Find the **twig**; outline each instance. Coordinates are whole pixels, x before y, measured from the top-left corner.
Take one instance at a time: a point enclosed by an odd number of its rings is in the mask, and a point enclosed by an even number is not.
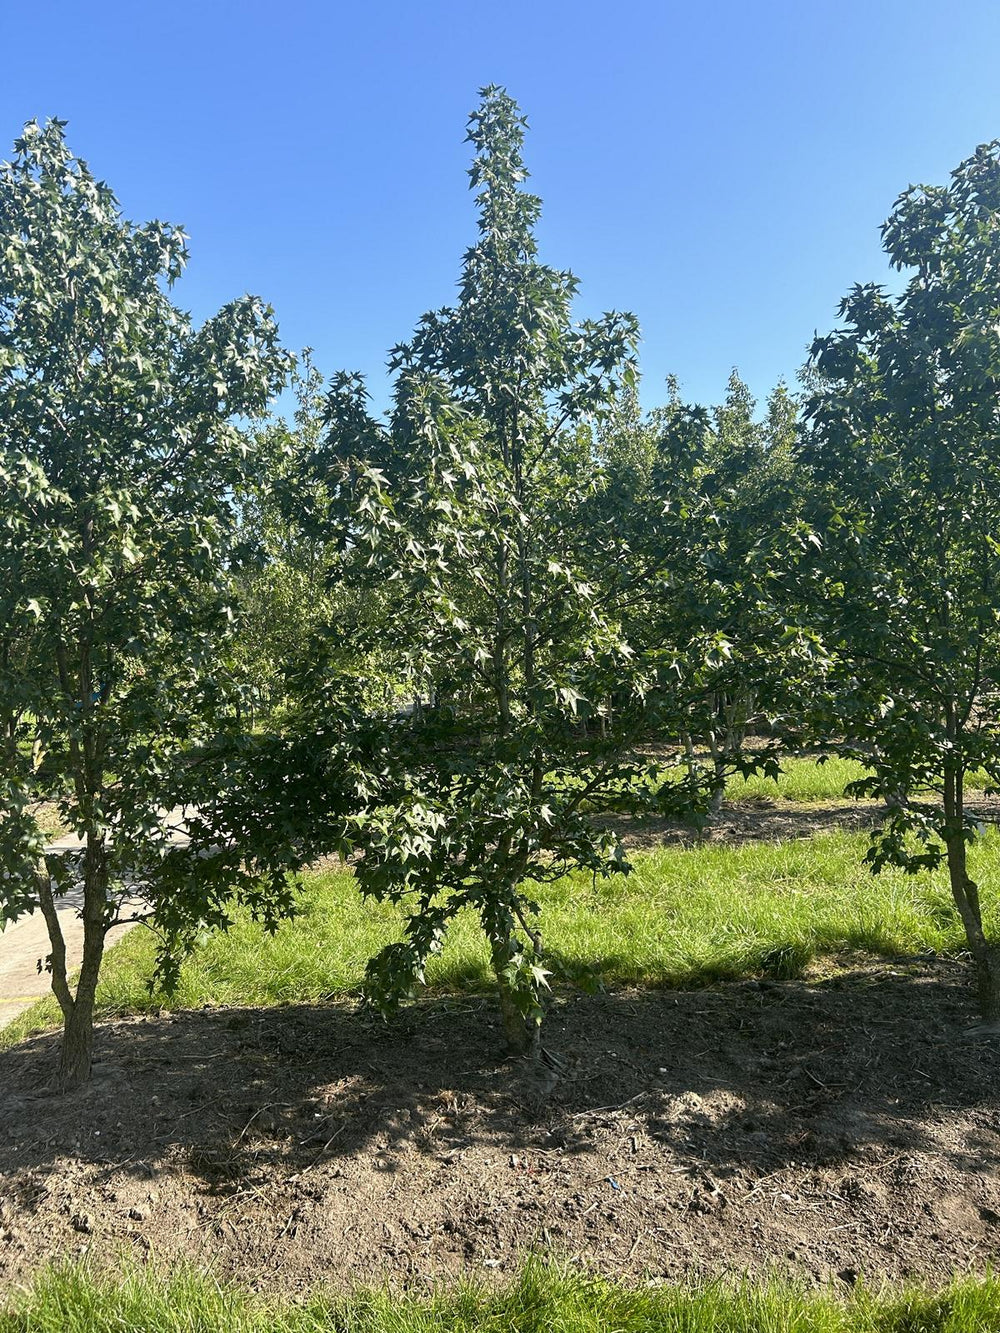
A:
[[[303,1175],[314,1168],[318,1163],[330,1146],[336,1139],[346,1128],[349,1122],[346,1119],[344,1122],[326,1142],[312,1161],[303,1168],[300,1174]]]
[[[213,1105],[224,1099],[225,1093],[220,1095],[179,1116],[174,1123],[174,1127],[186,1118],[199,1113],[208,1107]],[[162,1136],[155,1141],[162,1141]]]
[[[648,1092],[642,1092],[618,1104],[598,1107],[579,1112],[574,1114],[571,1119],[583,1118],[589,1116],[619,1110],[644,1098],[652,1094]]]
[[[291,1105],[290,1103],[269,1103],[260,1107],[255,1111],[241,1131],[238,1137],[231,1146],[231,1150],[235,1150],[239,1145],[255,1119],[264,1112],[275,1107],[287,1107]]]

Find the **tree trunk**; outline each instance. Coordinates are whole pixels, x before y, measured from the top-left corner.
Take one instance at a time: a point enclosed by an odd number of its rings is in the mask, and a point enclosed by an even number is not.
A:
[[[946,821],[946,850],[951,892],[964,926],[966,937],[975,965],[979,1007],[985,1021],[992,1023],[1000,1021],[1000,947],[986,936],[983,927],[978,886],[967,874],[967,846],[962,823],[963,811],[963,773],[945,774],[944,801]]]
[[[69,1091],[86,1083],[90,1080],[93,1049],[93,1022],[96,992],[104,949],[106,930],[103,911],[89,913],[85,904],[83,958],[80,975],[70,1013],[65,1017],[58,1075],[59,1091]]]
[[[529,1024],[519,1008],[512,988],[504,975],[510,960],[509,942],[501,941],[492,943],[492,962],[497,984],[502,1027],[509,1052],[518,1056],[535,1055],[538,1050],[540,1039],[538,1024]]]
[[[908,801],[905,788],[901,786],[883,787],[882,794],[884,805],[887,810],[901,810],[906,808]]]
[[[995,944],[987,944],[980,957],[976,959],[977,989],[980,1010],[985,1020],[990,1023],[1000,1022],[1000,950]]]
[[[698,766],[692,739],[690,732],[685,731],[682,736],[685,760],[685,764],[689,778],[693,781],[697,778],[698,772]]]
[[[983,1018],[988,1022],[1000,1022],[1000,948],[985,935],[982,923],[978,887],[968,876],[966,866],[966,845],[963,838],[950,836],[947,842],[947,857],[952,895],[964,925],[967,942],[974,961],[979,1005]]]
[[[87,1083],[91,1077],[94,1032],[93,1025],[94,1001],[93,996],[82,996],[78,993],[70,1013],[64,1024],[57,1080],[59,1092],[71,1091]]]
[[[720,813],[725,793],[727,761],[727,757],[724,749],[719,749],[715,735],[710,732],[709,745],[712,761],[712,773],[713,781],[712,790],[709,802],[709,817],[714,820]]]
[[[70,1091],[86,1083],[90,1079],[93,1050],[93,1020],[96,992],[104,950],[107,927],[107,863],[103,840],[89,842],[83,857],[84,900],[82,916],[84,931],[82,963],[75,996],[70,987],[65,943],[52,889],[53,881],[47,866],[40,867],[37,877],[39,898],[51,946],[52,989],[62,1009],[64,1024],[56,1086],[59,1092]]]

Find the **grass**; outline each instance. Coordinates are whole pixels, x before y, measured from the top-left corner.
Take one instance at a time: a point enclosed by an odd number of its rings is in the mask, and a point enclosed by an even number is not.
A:
[[[854,760],[832,757],[821,763],[814,757],[792,757],[782,760],[781,773],[777,780],[756,775],[746,779],[735,777],[727,783],[725,799],[736,802],[755,800],[784,801],[810,804],[845,799],[845,786],[871,773],[864,765]],[[981,795],[989,780],[983,772],[967,774],[966,787],[974,796]]]
[[[1000,1279],[960,1279],[938,1292],[915,1288],[872,1294],[860,1283],[852,1293],[816,1292],[778,1281],[633,1288],[549,1267],[533,1259],[509,1285],[469,1283],[428,1295],[368,1291],[349,1296],[317,1295],[298,1303],[263,1300],[189,1271],[160,1279],[149,1270],[133,1269],[116,1281],[95,1279],[84,1266],[67,1266],[42,1273],[27,1291],[12,1296],[0,1311],[0,1333],[243,1333],[610,1333],[852,1333],[990,1333],[1000,1327]]]
[[[811,757],[791,757],[782,761],[782,771],[777,780],[755,775],[749,778],[733,777],[727,784],[725,799],[736,802],[751,800],[781,800],[793,802],[812,803],[844,799],[846,785],[865,776],[870,771],[858,761],[833,757],[822,763]]]
[[[606,882],[572,875],[540,891],[544,931],[549,955],[571,975],[595,967],[608,986],[695,986],[747,976],[797,977],[814,960],[845,949],[891,956],[930,950],[944,954],[962,949],[964,941],[943,874],[911,876],[891,871],[873,877],[862,861],[866,836],[839,832],[800,841],[663,848],[637,857],[633,874]],[[270,937],[244,918],[228,934],[207,937],[184,967],[178,992],[168,998],[148,991],[155,945],[148,931],[134,930],[108,956],[97,1000],[101,1016],[147,1011],[157,1006],[196,1008],[206,1004],[261,1005],[314,1001],[357,991],[367,959],[399,934],[401,917],[396,908],[363,903],[348,871],[314,874],[304,883],[299,916]],[[477,990],[490,986],[487,955],[476,920],[468,913],[456,920],[444,951],[428,966],[428,984],[435,990]],[[46,999],[0,1033],[0,1046],[11,1046],[33,1030],[58,1022],[54,1002]],[[985,884],[1000,878],[1000,835],[989,835],[971,850],[972,873]],[[1000,917],[987,894],[988,929],[1000,930]]]

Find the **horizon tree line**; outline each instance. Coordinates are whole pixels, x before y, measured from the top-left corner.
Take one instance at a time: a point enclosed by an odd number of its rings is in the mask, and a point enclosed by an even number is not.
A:
[[[350,855],[361,894],[404,907],[402,936],[368,964],[363,998],[387,1016],[414,994],[457,912],[474,911],[487,941],[508,1049],[535,1056],[555,962],[547,954],[535,887],[579,868],[600,877],[628,873],[629,863],[607,815],[658,813],[699,826],[714,817],[732,774],[778,773],[781,755],[807,744],[862,760],[872,772],[854,790],[889,798],[868,854],[872,867],[945,868],[973,958],[983,1018],[1000,1021],[1000,952],[986,930],[966,851],[983,830],[965,795],[970,772],[998,783],[1000,484],[1000,144],[983,145],[941,186],[906,190],[882,230],[889,261],[910,276],[901,293],[858,285],[840,306],[841,327],[813,344],[801,394],[779,383],[762,413],[735,371],[717,408],[686,403],[672,380],[664,405],[643,415],[638,402],[637,320],[622,311],[576,320],[577,278],[540,260],[535,233],[542,204],[525,186],[525,118],[504,89],[487,87],[468,124],[478,234],[463,258],[455,305],[428,313],[390,355],[394,396],[385,418],[373,414],[363,377],[344,370],[330,379],[281,348],[273,312],[254,296],[231,303],[197,330],[169,299],[187,256],[180,229],[124,220],[114,194],[68,151],[62,122],[28,123],[0,177],[0,921],[41,910],[65,1029],[57,1085],[68,1090],[89,1078],[95,998],[107,930],[131,914],[158,931],[158,978],[169,987],[202,928],[226,928],[241,905],[272,930],[295,910],[294,875],[321,854]],[[83,881],[84,962],[73,987],[57,907],[72,877]],[[39,811],[51,806],[83,842],[78,861],[47,851]],[[292,423],[266,418],[268,404],[292,376],[299,401]],[[167,843],[162,810],[188,806],[190,846]]]

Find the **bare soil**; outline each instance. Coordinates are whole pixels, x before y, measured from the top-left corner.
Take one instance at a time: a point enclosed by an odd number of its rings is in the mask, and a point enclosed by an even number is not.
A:
[[[934,959],[881,963],[843,957],[839,975],[807,981],[732,984],[713,989],[576,996],[556,1003],[546,1033],[559,1055],[532,1067],[500,1060],[493,1008],[488,999],[422,1002],[388,1027],[337,1005],[266,1010],[215,1010],[108,1023],[100,1028],[95,1082],[83,1094],[52,1100],[44,1091],[55,1060],[55,1038],[43,1036],[0,1055],[0,1285],[23,1279],[47,1258],[89,1252],[106,1263],[123,1252],[167,1264],[185,1256],[254,1287],[294,1292],[325,1281],[418,1283],[471,1270],[504,1273],[537,1246],[609,1274],[651,1280],[775,1269],[816,1280],[918,1276],[935,1280],[1000,1261],[1000,1037],[974,1032],[968,979],[961,965]]]
[[[812,802],[796,802],[758,798],[723,804],[720,814],[701,831],[679,822],[657,817],[635,818],[627,816],[610,816],[604,822],[617,833],[629,851],[648,851],[664,845],[699,845],[710,843],[737,845],[748,842],[804,839],[838,830],[867,831],[878,826],[885,818],[887,807],[880,801],[841,799]],[[966,802],[966,811],[986,824],[1000,825],[1000,797],[983,797]]]

